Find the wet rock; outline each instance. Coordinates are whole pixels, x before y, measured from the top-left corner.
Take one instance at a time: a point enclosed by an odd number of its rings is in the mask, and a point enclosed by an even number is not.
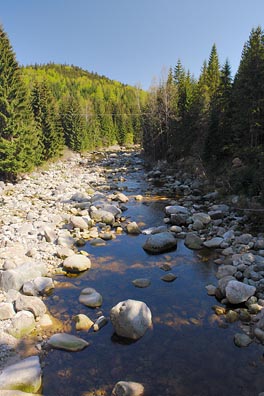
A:
[[[143,249],[150,253],[162,253],[176,248],[177,246],[177,241],[171,232],[163,232],[158,234],[150,235],[146,241],[143,246]]]
[[[177,280],[177,276],[172,273],[168,273],[164,275],[161,277],[161,281],[162,280],[166,282],[173,282],[176,278]]]
[[[135,198],[136,201],[141,201],[145,198],[141,195],[136,195]]]
[[[149,286],[150,286],[151,282],[150,279],[144,278],[138,278],[140,279],[136,279],[132,281],[132,284],[136,287],[141,288],[145,288]]]
[[[234,337],[234,342],[236,346],[241,347],[246,347],[251,344],[253,340],[248,336],[246,334],[240,333],[236,333]]]
[[[213,285],[207,285],[206,287],[207,293],[208,295],[213,296],[215,295],[216,291],[217,288]]]
[[[115,194],[115,200],[117,200],[122,203],[125,203],[129,201],[129,198],[124,194],[120,192],[119,192]]]
[[[167,226],[161,226],[157,227],[151,227],[147,229],[145,229],[141,232],[146,235],[151,235],[152,233],[152,235],[164,232],[167,232]]]
[[[65,259],[63,263],[63,267],[66,271],[71,272],[81,272],[90,269],[91,265],[91,262],[89,258],[81,254],[75,254],[71,256],[70,256]]]
[[[81,330],[88,331],[94,324],[94,322],[87,316],[83,314],[79,314],[75,316],[74,315],[73,319],[76,324],[76,330]]]
[[[34,287],[38,294],[45,295],[47,295],[51,293],[55,286],[54,287],[54,283],[52,279],[47,277],[38,277],[34,279],[33,283]]]
[[[98,293],[95,289],[91,288],[86,288],[81,291],[81,294],[79,298],[79,302],[89,307],[94,308],[99,307],[102,305],[103,299],[100,293]]]
[[[40,389],[42,381],[41,376],[41,368],[38,356],[33,356],[23,360],[4,369],[0,377],[0,390],[6,390],[10,389],[23,391],[27,393],[36,393]]]
[[[108,319],[104,316],[103,315],[99,317],[95,322],[93,326],[93,328],[95,332],[98,331],[108,323]]]
[[[218,283],[218,287],[222,295],[225,296],[226,294],[226,287],[229,282],[233,280],[236,280],[236,278],[230,275],[224,277],[220,279],[219,279]]]
[[[226,315],[226,321],[229,323],[233,323],[239,319],[239,316],[238,312],[231,310],[229,310]]]
[[[212,308],[216,314],[217,315],[224,315],[226,313],[226,309],[225,308],[220,306],[214,305]]]
[[[127,224],[126,229],[128,234],[138,235],[142,232],[141,231],[136,222],[132,222]]]
[[[251,320],[251,316],[248,310],[246,309],[240,309],[239,314],[239,319],[243,322],[250,322]]]
[[[105,240],[104,240],[100,238],[96,238],[92,240],[91,239],[90,244],[91,246],[95,246],[97,247],[101,246],[105,246],[106,244]]]
[[[131,339],[137,340],[143,336],[147,330],[152,324],[152,317],[151,312],[147,305],[143,302],[129,299],[125,301],[120,302],[110,310],[110,319],[117,335]]]
[[[235,243],[239,244],[243,244],[246,245],[250,242],[251,242],[253,238],[251,234],[243,234],[241,235],[235,239]]]
[[[25,392],[17,390],[1,390],[1,396],[41,396],[40,394],[32,393]]]
[[[76,351],[80,351],[87,347],[90,344],[85,340],[83,339],[70,334],[64,333],[57,333],[50,337],[47,344],[56,349],[60,349],[74,352]]]
[[[144,393],[144,387],[142,384],[134,382],[128,381],[130,382],[120,381],[115,385],[115,386],[112,392],[112,396],[142,396]]]
[[[264,331],[257,327],[254,330],[254,334],[259,341],[263,344],[264,342]]]
[[[186,236],[184,244],[190,249],[197,250],[201,249],[203,244],[203,242],[199,236],[193,233],[188,233]]]
[[[229,281],[226,287],[226,297],[231,304],[239,304],[248,300],[249,297],[253,296],[256,290],[257,289],[253,286],[248,285],[244,283],[240,282],[236,280],[233,280]]]

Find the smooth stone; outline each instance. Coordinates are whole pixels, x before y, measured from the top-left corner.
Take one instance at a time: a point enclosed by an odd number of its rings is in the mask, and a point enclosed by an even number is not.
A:
[[[216,288],[217,289],[214,285],[208,285],[206,286],[207,294],[210,296],[214,296],[216,292]]]
[[[136,222],[130,222],[132,223],[128,223],[126,227],[127,233],[130,234],[134,235],[138,235],[142,232],[141,231]]]
[[[95,332],[98,331],[108,323],[108,319],[104,316],[103,315],[99,317],[95,322],[93,326],[93,329]]]
[[[205,213],[195,213],[192,215],[192,219],[195,223],[195,221],[199,221],[204,225],[206,225],[210,223],[211,222],[211,218],[209,214]]]
[[[0,272],[0,286],[5,292],[11,289],[20,290],[24,283],[28,281],[32,280],[39,276],[45,276],[47,271],[45,263],[34,263],[30,262],[22,265],[16,268]]]
[[[232,280],[228,282],[228,283],[225,290],[226,292],[226,297],[228,301],[232,304],[238,304],[247,301],[249,297],[253,296],[256,291],[256,287],[245,284],[236,280]]]
[[[41,374],[41,368],[38,356],[33,356],[22,360],[19,362],[5,368],[0,376],[0,390],[19,390],[23,391],[27,393],[36,393],[40,388],[42,383]]]
[[[226,321],[229,323],[233,323],[239,319],[239,315],[236,311],[230,310],[229,310],[226,315]]]
[[[234,342],[236,346],[241,347],[246,347],[254,341],[251,338],[245,334],[241,333],[236,333],[234,337]]]
[[[20,311],[15,314],[15,316],[11,319],[11,323],[9,327],[7,329],[8,334],[10,334],[14,337],[17,338],[21,338],[26,335],[30,334],[33,329],[35,328],[35,323],[36,325],[35,319],[33,313],[32,313],[28,311]]]
[[[161,277],[161,281],[162,280],[166,282],[173,282],[176,278],[177,280],[177,276],[172,273],[169,273],[165,274],[165,275]]]
[[[159,267],[159,268],[163,270],[164,271],[170,271],[172,268],[169,264],[165,263],[163,264]]]
[[[220,265],[218,268],[216,275],[216,278],[219,279],[223,278],[223,277],[231,275],[231,276],[234,275],[237,270],[236,267],[235,267],[231,265]]]
[[[105,240],[104,240],[100,238],[96,238],[90,241],[90,245],[96,247],[105,246],[106,244]]]
[[[74,352],[76,351],[80,351],[82,350],[90,344],[87,341],[83,339],[70,334],[64,333],[59,333],[52,335],[48,341],[48,344],[52,347],[56,349],[60,349]]]
[[[71,272],[82,272],[91,268],[91,262],[89,258],[81,254],[75,254],[66,258],[63,263],[63,267],[66,271]]]
[[[115,386],[112,392],[112,396],[142,396],[144,393],[144,387],[142,384],[130,381],[126,382],[127,381],[119,381]]]
[[[167,215],[178,214],[178,213],[183,214],[189,214],[189,210],[185,207],[178,205],[170,205],[165,207],[165,212]]]
[[[82,290],[81,293],[79,297],[79,302],[89,307],[90,307],[94,308],[99,307],[102,305],[103,299],[100,293],[98,293],[95,289],[91,288],[86,288]]]
[[[151,282],[149,279],[145,278],[138,278],[140,279],[136,279],[132,281],[132,284],[136,287],[141,288],[145,288],[149,286],[150,286]]]
[[[215,237],[211,239],[204,242],[203,243],[204,246],[208,248],[216,248],[220,246],[223,241],[223,238],[221,237]]]
[[[54,287],[54,283],[52,279],[48,277],[38,277],[33,280],[33,282],[34,286],[37,292],[42,295],[46,295],[50,294],[53,290],[55,286]]]
[[[84,218],[80,216],[72,216],[70,219],[71,223],[74,228],[79,228],[81,230],[85,230],[89,228],[89,226],[88,221]]]
[[[83,314],[79,314],[75,316],[74,315],[73,319],[76,324],[76,330],[83,330],[88,331],[94,324],[94,322],[87,316]]]
[[[35,394],[31,393],[25,392],[17,390],[1,390],[0,396],[42,396],[42,395],[34,393]]]
[[[0,320],[5,320],[13,318],[15,315],[15,313],[14,308],[12,303],[7,302],[4,302],[0,303]]]
[[[103,210],[99,209],[97,210],[91,211],[90,214],[91,218],[96,222],[100,222],[104,223],[108,225],[113,225],[115,221],[115,216],[110,212]]]
[[[188,233],[186,236],[184,243],[189,249],[198,250],[202,248],[203,242],[199,236],[193,233]]]
[[[142,337],[150,326],[152,325],[152,317],[151,312],[147,305],[143,302],[135,300],[128,299],[128,300],[120,302],[110,310],[110,319],[117,335],[127,338],[136,340]]]
[[[17,311],[29,311],[33,313],[35,317],[39,317],[43,316],[46,312],[47,309],[45,305],[42,300],[38,297],[34,296],[26,296],[21,294],[16,300],[15,303],[15,307]]]
[[[264,331],[257,327],[254,330],[254,334],[258,340],[262,343],[264,343]]]
[[[176,248],[177,246],[177,241],[173,234],[169,232],[163,232],[157,234],[151,235],[148,237],[143,246],[143,249],[147,251],[149,253],[162,253]]]

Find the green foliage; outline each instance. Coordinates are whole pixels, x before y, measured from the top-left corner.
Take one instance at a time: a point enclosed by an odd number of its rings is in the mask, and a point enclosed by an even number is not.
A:
[[[21,71],[18,66],[16,59],[8,38],[2,27],[0,27],[0,173],[3,178],[16,178],[17,174],[30,170],[38,161],[39,154],[38,149],[38,131],[32,116],[29,100],[28,93],[21,77]]]

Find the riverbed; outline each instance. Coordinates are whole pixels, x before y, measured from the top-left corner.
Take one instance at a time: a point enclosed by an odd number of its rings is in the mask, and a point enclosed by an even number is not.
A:
[[[233,341],[234,335],[239,329],[239,322],[228,324],[215,314],[211,307],[217,303],[214,297],[207,296],[205,285],[216,284],[215,274],[216,270],[215,255],[207,250],[197,252],[187,248],[179,237],[177,249],[168,253],[153,255],[147,253],[141,248],[147,236],[142,234],[136,236],[123,233],[103,246],[93,246],[88,242],[79,249],[88,252],[92,263],[92,268],[78,276],[66,277],[61,275],[56,277],[58,284],[52,295],[45,299],[45,303],[52,314],[64,323],[70,333],[78,335],[89,342],[90,346],[80,352],[68,352],[54,349],[47,352],[44,359],[43,378],[43,396],[82,396],[103,395],[110,396],[115,383],[120,380],[140,382],[145,386],[145,396],[185,396],[189,395],[202,396],[255,396],[264,390],[263,371],[264,367],[263,346],[255,343],[246,348],[238,348]],[[141,229],[163,225],[164,208],[172,198],[153,190],[153,186],[146,181],[144,169],[139,160],[127,171],[115,167],[115,187],[122,189],[129,198],[124,216],[138,223]],[[153,325],[142,338],[135,342],[129,342],[116,336],[110,322],[97,332],[76,331],[72,317],[82,312],[94,320],[102,314],[108,318],[110,309],[119,302],[127,299],[143,300],[152,311]],[[86,287],[93,287],[103,295],[103,305],[96,309],[87,308],[78,302],[80,291]],[[161,278],[166,272],[161,268],[165,263],[170,265],[171,271],[177,278],[172,282],[164,282]],[[137,288],[131,282],[138,278],[148,278],[152,282],[148,288]],[[99,164],[110,174],[113,161],[109,164],[105,160]],[[133,198],[140,193],[143,197],[143,201],[137,201]],[[128,153],[126,159],[133,163],[133,158]]]

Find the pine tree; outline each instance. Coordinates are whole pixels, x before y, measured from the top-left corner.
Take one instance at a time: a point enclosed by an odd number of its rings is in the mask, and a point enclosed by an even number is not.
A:
[[[45,81],[40,83],[35,83],[35,84],[32,90],[32,97],[31,104],[35,120],[40,130],[41,130],[40,143],[42,151],[41,156],[41,160],[44,161],[56,157],[60,155],[63,149],[64,143],[63,132],[59,121],[59,117],[58,113],[56,109],[56,104],[50,90]]]
[[[217,45],[213,44],[209,58],[207,70],[207,83],[209,91],[210,97],[212,98],[215,94],[218,88],[220,81],[220,66],[217,51],[216,46]]]
[[[20,70],[8,38],[2,27],[0,27],[0,173],[3,178],[15,178],[19,173],[28,171],[37,163],[39,158],[38,147],[38,132],[32,114],[27,90],[22,80]]]

